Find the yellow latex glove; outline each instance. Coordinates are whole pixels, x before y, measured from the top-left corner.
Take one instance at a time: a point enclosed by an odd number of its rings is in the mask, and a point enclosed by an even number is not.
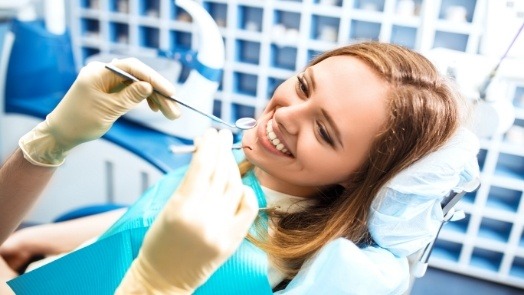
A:
[[[26,159],[34,165],[49,167],[56,167],[62,164],[69,150],[82,143],[99,138],[108,130],[117,119],[146,98],[151,109],[155,111],[160,110],[169,119],[176,119],[181,114],[175,102],[166,99],[152,92],[152,86],[164,93],[174,94],[175,88],[170,82],[145,64],[134,58],[127,58],[119,60],[113,60],[112,64],[146,82],[123,83],[124,79],[105,68],[103,63],[97,62],[92,62],[82,68],[77,78],[67,93],[54,110],[39,124],[19,140],[19,145]]]
[[[210,277],[236,250],[247,233],[258,211],[257,200],[251,188],[243,185],[236,163],[231,152],[232,136],[230,131],[224,130],[218,131],[208,130],[199,142],[198,146],[186,175],[179,187],[174,193],[147,233],[142,247],[137,257],[126,274],[116,294],[190,294]]]

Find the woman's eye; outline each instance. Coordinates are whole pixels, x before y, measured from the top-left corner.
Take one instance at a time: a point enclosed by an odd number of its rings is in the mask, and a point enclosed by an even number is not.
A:
[[[318,129],[318,131],[322,139],[327,142],[330,146],[334,146],[334,142],[330,135],[325,128],[321,123],[317,123]]]
[[[298,82],[298,87],[301,92],[308,97],[309,95],[309,90],[307,86],[306,82],[303,76],[299,75],[297,77]]]

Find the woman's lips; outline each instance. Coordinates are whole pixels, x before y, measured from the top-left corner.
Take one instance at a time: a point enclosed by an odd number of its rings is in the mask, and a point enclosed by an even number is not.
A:
[[[283,141],[284,140],[279,139],[273,129],[273,120],[272,122],[271,120],[267,122],[266,129],[266,133],[268,141],[274,146],[277,150],[286,155],[291,155],[291,154],[288,149],[285,145]]]
[[[290,157],[294,157],[291,153],[283,140],[282,136],[279,131],[278,126],[275,133],[273,123],[274,125],[274,120],[268,119],[265,124],[261,124],[257,131],[258,137],[260,139],[259,144],[266,150],[271,153],[276,155]]]

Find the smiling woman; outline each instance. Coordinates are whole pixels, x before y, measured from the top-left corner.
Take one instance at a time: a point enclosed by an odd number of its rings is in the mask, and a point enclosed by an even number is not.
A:
[[[243,180],[256,193],[261,211],[247,239],[221,268],[208,270],[209,275],[197,291],[201,294],[235,294],[276,292],[281,293],[346,294],[399,294],[407,289],[409,275],[406,257],[424,247],[435,235],[442,219],[440,200],[454,187],[462,185],[478,175],[476,140],[464,127],[467,111],[466,103],[425,57],[401,46],[372,42],[365,42],[342,47],[320,55],[299,74],[290,78],[279,86],[258,120],[257,127],[243,133],[242,144],[251,148],[244,149],[243,160],[239,165]],[[124,273],[129,267],[136,276],[136,257],[146,231],[158,214],[165,216],[173,197],[185,174],[183,170],[166,176],[136,203],[93,244],[39,269],[25,280],[25,284],[35,286],[35,276],[48,274],[44,281],[48,290],[62,293],[91,281],[95,286],[108,286],[101,292],[112,293],[122,277],[104,277],[104,273]],[[400,174],[409,167],[402,179],[414,183],[401,190],[393,185]],[[100,258],[100,248],[107,254],[125,258],[117,264]],[[440,154],[443,149],[449,153],[441,161],[423,162],[430,155]],[[164,263],[176,264],[175,255],[166,251],[161,253]],[[61,269],[60,280],[53,284],[50,278],[55,269]],[[422,162],[427,170],[411,169]],[[121,245],[111,241],[122,237]],[[144,243],[152,239],[146,235]],[[64,274],[73,274],[65,280]],[[203,209],[210,205],[201,203]],[[203,186],[208,179],[201,179]],[[93,282],[105,281],[106,285]]]
[[[364,162],[373,141],[386,122],[388,83],[361,60],[351,56],[334,56],[313,65],[297,76],[289,79],[277,88],[271,100],[260,118],[257,130],[245,131],[242,143],[254,147],[252,151],[246,152],[246,156],[254,165],[269,173],[263,178],[270,188],[290,194],[305,197],[313,194],[317,187],[343,182]]]
[[[367,225],[371,203],[378,192],[394,175],[444,144],[464,121],[466,113],[466,104],[428,60],[419,54],[399,46],[377,43],[362,43],[340,48],[320,55],[300,74],[286,81],[278,87],[259,121],[259,129],[246,131],[242,143],[253,146],[253,150],[245,151],[246,158],[253,164],[255,172],[261,184],[277,191],[314,200],[314,204],[299,212],[281,214],[277,213],[271,238],[255,243],[267,251],[275,262],[291,278],[300,270],[303,263],[324,245],[335,238],[344,237],[358,245],[372,244]]]

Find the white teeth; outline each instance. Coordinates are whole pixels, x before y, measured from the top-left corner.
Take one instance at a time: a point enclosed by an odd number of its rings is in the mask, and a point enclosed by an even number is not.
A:
[[[289,154],[288,151],[277,137],[272,127],[272,121],[267,122],[266,131],[269,141],[275,146],[275,148],[285,154]]]

